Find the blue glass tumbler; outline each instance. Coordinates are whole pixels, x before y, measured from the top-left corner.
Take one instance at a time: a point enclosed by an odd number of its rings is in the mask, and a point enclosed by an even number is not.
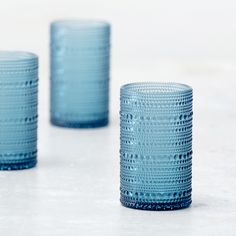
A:
[[[51,23],[51,44],[50,44],[51,58],[51,123],[58,126],[76,128],[89,128],[105,126],[108,124],[109,82],[110,41],[110,25],[104,21],[82,20],[62,20]]]
[[[151,82],[149,83],[136,83],[124,85],[121,89],[120,130],[120,199],[123,206],[137,209],[150,210],[171,210],[189,207],[191,203],[192,156],[192,88],[186,85],[175,83],[159,83]]]
[[[26,52],[0,51],[0,170],[14,170],[30,168],[36,165],[37,159],[37,107],[38,101],[37,97],[38,91],[38,57],[34,54]]]

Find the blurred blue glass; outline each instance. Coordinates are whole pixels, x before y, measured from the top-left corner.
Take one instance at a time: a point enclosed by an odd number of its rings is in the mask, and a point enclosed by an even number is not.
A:
[[[37,108],[38,100],[37,102],[38,86],[38,57],[34,54],[26,52],[22,52],[0,51],[0,170],[13,170],[30,168],[36,165],[37,159]]]
[[[191,203],[192,154],[192,88],[186,85],[174,83],[153,83],[136,83],[124,85],[121,89],[120,130],[120,138],[121,142],[120,153],[120,188],[121,202],[124,206],[132,208],[150,210],[170,210],[184,208],[188,207]]]
[[[51,25],[51,114],[51,123],[58,126],[78,128],[97,127],[108,125],[109,79],[110,43],[110,25],[105,22],[87,20],[63,20],[54,22]]]

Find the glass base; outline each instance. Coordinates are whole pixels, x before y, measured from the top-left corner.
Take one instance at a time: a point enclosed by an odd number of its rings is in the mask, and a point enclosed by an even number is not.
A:
[[[36,166],[37,162],[36,158],[35,160],[27,161],[24,162],[24,161],[17,163],[9,163],[11,162],[7,163],[8,162],[1,163],[1,160],[0,163],[0,170],[7,171],[16,170],[20,170],[32,168]]]
[[[183,209],[189,207],[192,201],[191,202],[191,197],[185,200],[180,202],[176,202],[170,203],[171,202],[165,203],[155,203],[141,202],[129,201],[122,199],[122,196],[120,200],[123,206],[126,207],[134,209],[144,210],[157,211],[163,211],[174,210]]]
[[[94,128],[103,127],[108,125],[108,120],[107,118],[99,120],[86,122],[74,122],[59,120],[52,118],[51,119],[51,124],[57,126],[68,128]]]

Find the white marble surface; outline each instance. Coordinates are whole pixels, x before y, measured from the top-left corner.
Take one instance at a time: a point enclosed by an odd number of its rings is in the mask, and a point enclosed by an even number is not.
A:
[[[22,171],[8,172],[0,172],[0,235],[84,235],[118,235],[220,235],[236,235],[236,147],[235,143],[236,125],[236,66],[231,64],[214,64],[169,64],[159,65],[144,69],[137,68],[114,69],[112,74],[111,117],[111,123],[109,127],[105,128],[85,130],[76,130],[51,127],[48,122],[48,98],[47,73],[41,73],[40,81],[40,112],[39,135],[39,162],[37,168]],[[175,81],[187,83],[194,87],[194,145],[193,168],[193,202],[191,207],[184,210],[164,212],[151,212],[128,209],[121,206],[119,202],[119,121],[118,117],[119,97],[119,87],[122,83],[142,80],[163,81]]]

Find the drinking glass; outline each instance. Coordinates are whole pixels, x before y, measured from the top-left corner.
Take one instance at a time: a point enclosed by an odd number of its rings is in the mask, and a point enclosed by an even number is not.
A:
[[[14,170],[30,168],[36,165],[37,161],[37,126],[38,82],[38,58],[34,53],[15,51],[0,51],[0,170]]]
[[[108,124],[109,87],[110,49],[110,26],[107,22],[90,20],[75,20],[66,20],[56,21],[51,24],[51,113],[51,123],[58,126],[77,128],[90,128],[104,126]]]
[[[175,83],[159,83],[151,82],[149,83],[138,83],[128,84],[121,87],[120,108],[120,198],[121,202],[124,206],[137,209],[154,210],[170,210],[184,208],[188,207],[191,203],[192,156],[192,89],[187,85]]]

